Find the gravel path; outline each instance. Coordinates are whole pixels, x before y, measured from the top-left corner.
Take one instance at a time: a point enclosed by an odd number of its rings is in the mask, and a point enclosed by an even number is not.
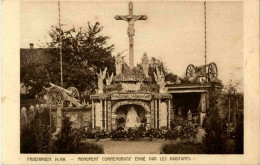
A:
[[[160,154],[160,150],[161,146],[165,141],[161,139],[156,139],[152,141],[146,140],[148,141],[121,141],[105,140],[101,140],[98,142],[97,143],[102,145],[104,148],[104,152],[107,154]]]

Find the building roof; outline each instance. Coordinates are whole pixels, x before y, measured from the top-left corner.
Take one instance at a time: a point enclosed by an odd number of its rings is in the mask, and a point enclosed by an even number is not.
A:
[[[32,64],[36,65],[39,64],[46,64],[50,62],[51,58],[50,51],[52,49],[46,48],[21,48],[20,51],[20,62],[21,68],[23,67],[30,66]]]

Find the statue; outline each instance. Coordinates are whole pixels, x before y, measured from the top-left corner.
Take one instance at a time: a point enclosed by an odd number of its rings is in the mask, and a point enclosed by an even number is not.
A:
[[[147,18],[147,16],[145,15],[134,15],[133,12],[133,2],[130,1],[129,4],[129,14],[127,15],[116,15],[115,18],[117,20],[123,20],[127,22],[128,22],[128,27],[127,32],[129,39],[129,67],[132,69],[134,66],[134,53],[133,49],[134,43],[134,39],[133,39],[135,31],[134,26],[134,22],[138,20],[146,20]]]
[[[100,68],[100,73],[96,75],[98,75],[98,93],[103,93],[103,84],[104,86],[103,81],[104,79],[106,74],[107,68],[107,66],[103,72],[102,72]]]
[[[122,74],[122,66],[123,60],[119,52],[116,57],[116,75]]]
[[[166,92],[165,87],[166,83],[165,82],[165,76],[162,70],[160,72],[157,66],[156,68],[156,73],[154,73],[155,80],[159,86],[160,90],[159,93],[165,93]]]
[[[145,55],[143,55],[141,64],[145,75],[146,77],[150,77],[148,76],[149,66],[149,61],[148,57],[146,53],[143,54]]]
[[[139,118],[137,113],[135,109],[132,107],[128,110],[126,117],[126,125],[124,125],[128,128],[139,127],[141,125],[140,118]]]
[[[111,85],[113,78],[114,74],[113,72],[109,78],[109,74],[108,73],[108,78],[106,80],[106,85]]]

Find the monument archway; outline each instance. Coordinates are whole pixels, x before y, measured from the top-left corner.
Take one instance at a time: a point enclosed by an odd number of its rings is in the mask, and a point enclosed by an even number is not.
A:
[[[116,126],[118,127],[129,128],[140,127],[141,125],[145,126],[147,122],[147,112],[149,112],[149,105],[148,107],[145,103],[137,102],[132,102],[126,101],[128,102],[123,102],[119,103],[113,107],[113,111],[115,112],[116,118]]]
[[[150,112],[150,107],[147,105],[148,104],[142,101],[132,100],[134,101],[121,101],[116,103],[112,108],[112,113],[116,113],[116,111],[120,106],[127,105],[138,105],[142,107],[143,107],[147,114],[148,113]]]

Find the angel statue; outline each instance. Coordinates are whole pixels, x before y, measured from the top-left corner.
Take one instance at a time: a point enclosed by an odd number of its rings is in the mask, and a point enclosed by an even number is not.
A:
[[[165,87],[166,83],[165,82],[165,76],[162,70],[160,72],[157,66],[156,68],[156,73],[154,73],[155,80],[159,86],[160,90],[159,94],[160,93],[165,93],[166,92]]]
[[[106,80],[106,85],[111,85],[113,79],[114,73],[112,73],[110,77],[108,73],[108,78]]]
[[[103,93],[103,84],[104,86],[103,81],[104,80],[107,70],[107,66],[103,72],[102,72],[100,68],[100,73],[96,75],[98,75],[98,93]]]

